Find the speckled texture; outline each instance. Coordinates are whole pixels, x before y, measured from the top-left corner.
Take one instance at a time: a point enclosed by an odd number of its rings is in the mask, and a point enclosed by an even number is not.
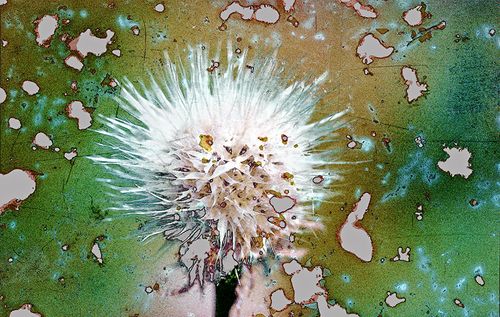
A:
[[[336,1],[297,1],[292,15],[300,24],[295,28],[280,4],[271,0],[281,15],[279,22],[268,25],[231,16],[222,32],[218,15],[226,1],[164,1],[165,12],[154,11],[159,1],[10,1],[0,7],[0,39],[9,43],[0,49],[0,87],[7,92],[7,100],[0,105],[0,174],[19,168],[37,173],[37,190],[15,210],[0,214],[0,316],[29,303],[45,317],[78,316],[157,316],[159,308],[145,289],[161,282],[158,277],[171,269],[182,270],[175,262],[178,245],[158,238],[144,244],[133,235],[142,221],[133,217],[107,220],[110,200],[102,183],[95,181],[105,173],[85,157],[100,152],[102,137],[91,130],[101,128],[97,115],[127,117],[112,98],[120,92],[120,86],[109,85],[110,79],[141,81],[160,70],[165,49],[173,56],[185,54],[187,46],[204,45],[214,53],[217,46],[225,47],[228,41],[236,48],[249,48],[251,55],[263,56],[279,47],[278,58],[298,78],[329,72],[329,81],[322,86],[326,93],[317,112],[318,117],[350,107],[351,126],[340,132],[339,154],[344,161],[357,162],[336,168],[345,178],[333,187],[337,195],[317,208],[327,229],[296,238],[296,246],[306,248],[313,264],[332,271],[324,280],[331,300],[362,316],[498,316],[499,263],[498,232],[499,187],[498,136],[499,129],[497,56],[500,45],[498,35],[488,34],[496,28],[498,5],[493,1],[425,1],[432,16],[421,25],[427,28],[446,20],[446,28],[432,31],[432,39],[411,42],[411,29],[400,16],[419,1],[366,1],[380,14],[376,19],[364,19]],[[363,192],[372,194],[371,206],[361,223],[374,243],[373,261],[365,263],[341,248],[336,233]],[[74,38],[89,28],[101,38],[109,28],[116,32],[104,55],[85,57],[81,73],[63,64],[70,51],[60,37],[65,33]],[[391,56],[366,65],[355,55],[359,39],[368,31],[396,49]],[[467,148],[472,154],[470,162],[473,173],[466,179],[458,175],[454,177],[439,169],[437,163],[448,158],[443,146]],[[46,14],[59,15],[59,26],[48,48],[36,44],[33,22]],[[406,87],[400,73],[402,66],[416,68],[419,80],[428,85],[428,92],[410,104],[405,97]],[[79,130],[75,119],[68,118],[65,107],[75,99],[89,107],[94,120],[90,129]],[[32,140],[37,132],[47,133],[55,144],[48,150],[32,149]],[[406,298],[406,302],[392,308],[383,303],[388,290]],[[410,262],[392,262],[398,247],[411,247]],[[25,80],[35,81],[41,90],[31,97],[20,88]],[[197,305],[197,300],[175,301],[165,297],[163,307]],[[102,266],[92,257],[91,248],[97,240],[104,259]],[[17,131],[8,127],[11,116],[20,120],[23,127]],[[295,306],[290,309],[315,315],[316,309]],[[76,147],[78,156],[69,161],[62,155]],[[423,220],[416,220],[417,205],[423,205]],[[352,149],[347,148],[349,134],[358,144]],[[478,285],[473,277],[483,275],[485,286]],[[421,148],[415,143],[418,135],[426,141]],[[71,90],[71,81],[77,81],[77,91]],[[464,304],[463,308],[453,303],[456,297]],[[120,48],[120,58],[111,53]],[[366,66],[373,75],[362,73]]]

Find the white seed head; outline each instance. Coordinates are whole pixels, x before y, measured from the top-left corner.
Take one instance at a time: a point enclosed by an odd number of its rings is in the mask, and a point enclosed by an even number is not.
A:
[[[284,78],[284,69],[278,66],[275,55],[263,60],[247,61],[246,52],[234,57],[229,47],[225,70],[218,62],[209,60],[206,49],[190,49],[187,63],[175,62],[166,56],[164,77],[152,77],[150,86],[139,89],[127,81],[122,82],[122,94],[119,100],[120,106],[134,117],[130,120],[115,118],[103,118],[105,126],[101,133],[112,137],[109,146],[113,155],[92,158],[109,168],[115,176],[107,182],[120,193],[121,200],[118,209],[131,213],[147,215],[146,237],[157,234],[189,243],[202,237],[210,240],[212,249],[222,253],[232,248],[239,259],[260,257],[270,251],[284,254],[290,250],[290,236],[303,230],[321,227],[319,220],[314,214],[314,202],[326,196],[325,184],[316,185],[312,178],[330,175],[331,151],[321,150],[320,145],[333,139],[333,131],[342,126],[341,112],[317,121],[311,119],[318,97],[318,87],[325,75],[309,83],[302,81],[288,83]]]

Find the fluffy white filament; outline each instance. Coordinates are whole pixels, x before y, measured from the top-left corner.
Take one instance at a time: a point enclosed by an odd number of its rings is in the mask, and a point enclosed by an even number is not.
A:
[[[290,252],[290,235],[306,229],[320,226],[318,218],[314,216],[313,202],[329,195],[322,184],[315,184],[312,178],[330,175],[331,152],[321,150],[321,144],[332,140],[334,131],[344,124],[339,118],[343,113],[333,114],[319,121],[312,121],[311,117],[318,99],[318,86],[324,79],[326,74],[311,82],[299,81],[288,83],[284,78],[283,68],[279,66],[275,56],[249,63],[244,52],[237,57],[229,47],[226,65],[216,69],[214,62],[209,60],[207,50],[191,49],[186,63],[174,62],[166,56],[164,77],[152,78],[148,86],[136,87],[129,81],[121,82],[122,94],[119,100],[120,106],[134,117],[129,120],[114,118],[103,118],[106,128],[98,132],[111,137],[109,146],[113,154],[92,158],[110,169],[114,176],[108,181],[111,187],[119,191],[121,200],[117,209],[130,213],[146,215],[146,237],[162,233],[169,239],[179,239],[189,243],[202,238],[211,241],[211,248],[220,254],[232,249],[239,259],[260,256],[271,250],[275,252]]]

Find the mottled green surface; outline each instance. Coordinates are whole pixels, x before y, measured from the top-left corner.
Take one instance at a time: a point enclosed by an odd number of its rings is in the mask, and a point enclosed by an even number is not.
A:
[[[332,272],[325,284],[332,298],[360,316],[478,316],[498,316],[499,261],[498,230],[499,191],[498,34],[492,37],[487,32],[498,23],[498,5],[493,1],[427,1],[433,16],[426,26],[446,20],[447,29],[434,32],[432,40],[405,46],[410,28],[401,23],[401,12],[419,2],[391,1],[366,1],[376,7],[381,16],[373,22],[358,18],[349,10],[336,4],[319,3],[316,30],[295,29],[285,20],[269,27],[234,19],[226,32],[217,31],[217,15],[223,3],[167,1],[165,13],[156,13],[152,1],[116,1],[113,9],[101,1],[33,2],[12,0],[1,8],[0,39],[8,40],[8,46],[0,48],[0,86],[7,91],[8,99],[0,107],[0,173],[6,173],[15,168],[30,169],[38,174],[36,192],[23,203],[19,211],[8,211],[0,216],[0,296],[0,315],[4,316],[24,303],[30,303],[46,317],[73,316],[127,316],[144,311],[147,294],[143,290],[151,281],[147,272],[164,259],[161,238],[146,245],[131,235],[141,221],[131,218],[105,221],[110,200],[105,194],[106,189],[95,179],[105,174],[85,156],[102,152],[101,137],[91,130],[79,131],[75,120],[68,119],[64,109],[71,100],[80,100],[88,107],[94,108],[92,130],[100,127],[96,114],[125,116],[112,99],[120,90],[100,84],[108,75],[119,80],[125,76],[135,80],[145,79],[149,70],[158,71],[163,50],[178,52],[188,45],[224,43],[242,37],[241,47],[252,45],[253,52],[265,51],[267,37],[274,47],[277,33],[281,39],[280,57],[288,66],[297,64],[297,74],[319,74],[329,69],[331,82],[325,86],[332,96],[321,110],[330,112],[352,106],[353,127],[341,133],[367,139],[361,149],[344,153],[346,160],[370,162],[339,167],[346,179],[335,187],[340,192],[332,204],[324,204],[319,212],[324,218],[327,229],[313,237],[303,237],[298,244],[308,248],[314,265],[322,265]],[[341,249],[335,234],[355,201],[365,190],[372,194],[371,208],[362,223],[374,241],[375,254],[372,263],[363,263]],[[62,62],[70,51],[58,38],[65,32],[74,37],[88,28],[100,36],[109,28],[116,32],[108,51],[100,57],[87,56],[81,73],[67,67]],[[389,59],[374,62],[370,68],[375,76],[363,76],[363,65],[353,53],[360,35],[378,27],[389,27],[391,32],[381,37],[399,50]],[[473,174],[467,179],[450,176],[437,168],[436,163],[447,158],[442,144],[453,146],[455,142],[471,151]],[[49,48],[36,46],[33,21],[43,14],[56,14],[71,21],[68,25],[59,27]],[[430,93],[409,105],[404,98],[404,86],[399,73],[402,65],[410,65],[418,70],[419,79],[429,85]],[[32,138],[39,131],[47,133],[62,151],[31,149]],[[387,291],[396,291],[407,299],[406,303],[391,309],[382,304]],[[410,263],[389,261],[399,246],[412,248]],[[89,251],[96,238],[100,236],[105,265],[98,265]],[[35,80],[41,88],[37,96],[29,96],[20,89],[23,80]],[[17,131],[7,128],[10,116],[20,119],[24,128]],[[74,147],[78,149],[79,156],[70,162],[61,155]],[[418,204],[424,205],[424,220],[417,223],[414,213]],[[474,275],[481,272],[487,284],[482,288],[474,282]],[[413,140],[418,135],[425,137],[426,145],[419,149]],[[317,29],[325,34],[325,41],[311,40]],[[289,34],[293,31],[309,35],[305,42]],[[133,36],[130,27],[137,24],[141,30],[140,36]],[[391,139],[391,152],[387,150],[382,141],[383,136]],[[452,303],[458,297],[467,307],[461,309]],[[120,48],[123,56],[116,58],[109,50]],[[78,92],[69,89],[72,80],[78,81]],[[471,208],[470,199],[476,199],[480,205]],[[69,252],[60,250],[63,244],[70,244]],[[457,34],[469,40],[456,42]],[[252,39],[253,34],[261,34],[258,42]],[[296,6],[299,18],[304,6]]]

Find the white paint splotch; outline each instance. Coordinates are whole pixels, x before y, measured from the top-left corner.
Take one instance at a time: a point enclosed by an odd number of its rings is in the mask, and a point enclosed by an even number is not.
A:
[[[33,82],[34,81],[24,80],[22,84],[22,88],[29,96],[34,95],[38,93],[40,89],[37,83]]]
[[[355,0],[338,0],[338,2],[344,5],[349,8],[353,9],[359,17],[375,19],[378,15],[374,8],[372,6],[363,4],[359,1]]]
[[[275,196],[274,196],[270,198],[270,204],[274,210],[278,213],[282,213],[291,209],[295,206],[296,202],[295,199],[292,198],[288,196],[279,197]]]
[[[72,148],[74,149],[71,149],[71,151],[67,152],[64,153],[64,157],[68,160],[72,160],[74,158],[78,155],[77,149],[76,148]]]
[[[8,124],[9,128],[16,130],[20,129],[22,125],[21,126],[21,121],[19,119],[12,117],[10,119],[9,117]]]
[[[401,75],[403,78],[407,87],[406,92],[406,97],[409,103],[413,102],[423,95],[423,92],[427,91],[427,84],[423,83],[420,83],[418,79],[416,70],[410,67],[406,66],[401,69]]]
[[[411,8],[403,13],[402,17],[405,22],[410,26],[418,26],[422,24],[423,20],[425,17],[424,7],[422,5],[418,5],[412,8]]]
[[[93,246],[92,244],[91,252],[94,257],[94,258],[99,264],[103,264],[103,258],[101,249],[98,243],[96,242],[94,242]]]
[[[159,3],[155,5],[154,10],[159,13],[161,13],[165,11],[165,6],[163,2],[161,3]]]
[[[339,231],[339,236],[341,247],[348,252],[353,254],[363,261],[367,262],[371,261],[373,254],[373,247],[371,238],[364,228],[361,227],[359,223],[367,212],[371,198],[370,193],[364,193],[356,204]]]
[[[42,132],[38,132],[35,136],[33,140],[33,144],[43,149],[48,149],[52,146],[53,142],[52,141],[48,135]]]
[[[285,309],[287,306],[293,302],[285,296],[284,290],[280,288],[272,292],[270,297],[271,301],[271,306],[270,304],[271,309],[275,310],[276,311],[281,311]]]
[[[0,86],[0,104],[4,103],[6,101],[7,97],[6,91],[2,88]]]
[[[471,175],[473,171],[469,162],[472,155],[467,148],[454,147],[450,148],[446,147],[442,149],[450,156],[444,161],[439,161],[437,164],[439,168],[443,171],[449,173],[453,177],[457,175],[464,177],[466,179]]]
[[[328,304],[328,291],[319,283],[323,278],[323,267],[317,266],[310,270],[302,265],[295,259],[291,261],[283,264],[283,268],[286,274],[291,276],[292,287],[294,294],[293,302],[300,305],[304,305],[316,303],[318,308],[320,317],[360,317],[356,314],[348,313],[345,309],[338,304],[332,305]]]
[[[359,58],[361,58],[364,64],[371,64],[374,59],[379,59],[388,58],[394,51],[394,47],[390,46],[385,46],[381,40],[380,40],[371,33],[368,33],[361,39],[357,47],[356,52]]]
[[[485,282],[483,276],[479,275],[476,275],[474,279],[475,279],[476,283],[481,286],[484,286],[485,284]]]
[[[282,0],[283,2],[283,7],[286,12],[289,12],[294,10],[294,5],[296,1],[297,0]]]
[[[69,46],[70,50],[75,51],[84,59],[89,53],[97,56],[101,55],[107,51],[107,45],[111,43],[111,39],[112,39],[115,33],[111,30],[106,30],[106,37],[102,38],[97,37],[93,35],[90,28],[83,32],[76,38],[71,41],[68,46]]]
[[[416,208],[415,215],[417,220],[419,221],[423,220],[423,212],[424,214],[423,206],[422,204],[418,204]]]
[[[290,262],[283,264],[283,268],[286,274],[292,276],[291,279],[292,286],[294,293],[294,302],[301,305],[310,304],[314,302],[317,296],[326,296],[327,292],[319,283],[323,278],[323,271],[321,267],[317,266],[310,270],[302,265],[295,259]]]
[[[407,300],[403,297],[398,297],[396,293],[387,292],[387,295],[385,299],[385,303],[390,307],[394,307],[406,301]]]
[[[81,71],[84,65],[80,59],[77,56],[71,55],[67,57],[66,57],[64,61],[65,64],[70,67],[79,71]]]
[[[34,21],[35,27],[36,42],[40,46],[45,47],[49,47],[53,36],[58,27],[58,22],[59,18],[57,14],[55,15],[46,15]]]
[[[33,172],[20,169],[15,169],[6,174],[0,174],[0,214],[4,212],[8,208],[13,208],[18,210],[22,202],[35,192],[36,186],[35,175]]]
[[[23,304],[19,309],[11,311],[9,315],[9,317],[42,317],[42,315],[38,313],[33,312],[32,309],[32,304],[26,303],[28,304]]]
[[[277,9],[271,5],[267,4],[253,5],[245,6],[240,4],[239,1],[233,1],[222,10],[219,16],[223,21],[227,21],[231,15],[236,14],[240,15],[243,20],[254,20],[265,23],[270,24],[276,23],[279,19],[280,15]]]
[[[407,246],[404,252],[402,247],[399,247],[398,249],[398,253],[394,258],[393,256],[392,261],[402,261],[409,262],[410,260],[410,250],[412,250],[408,247]]]
[[[91,114],[89,109],[85,107],[81,101],[75,100],[68,104],[66,111],[69,118],[76,119],[78,123],[78,129],[82,130],[86,129],[90,127],[92,123],[92,119]]]
[[[359,315],[354,313],[348,313],[345,308],[341,307],[338,303],[333,305],[328,304],[326,297],[322,296],[319,296],[317,300],[318,309],[320,314],[320,317],[359,317]]]

